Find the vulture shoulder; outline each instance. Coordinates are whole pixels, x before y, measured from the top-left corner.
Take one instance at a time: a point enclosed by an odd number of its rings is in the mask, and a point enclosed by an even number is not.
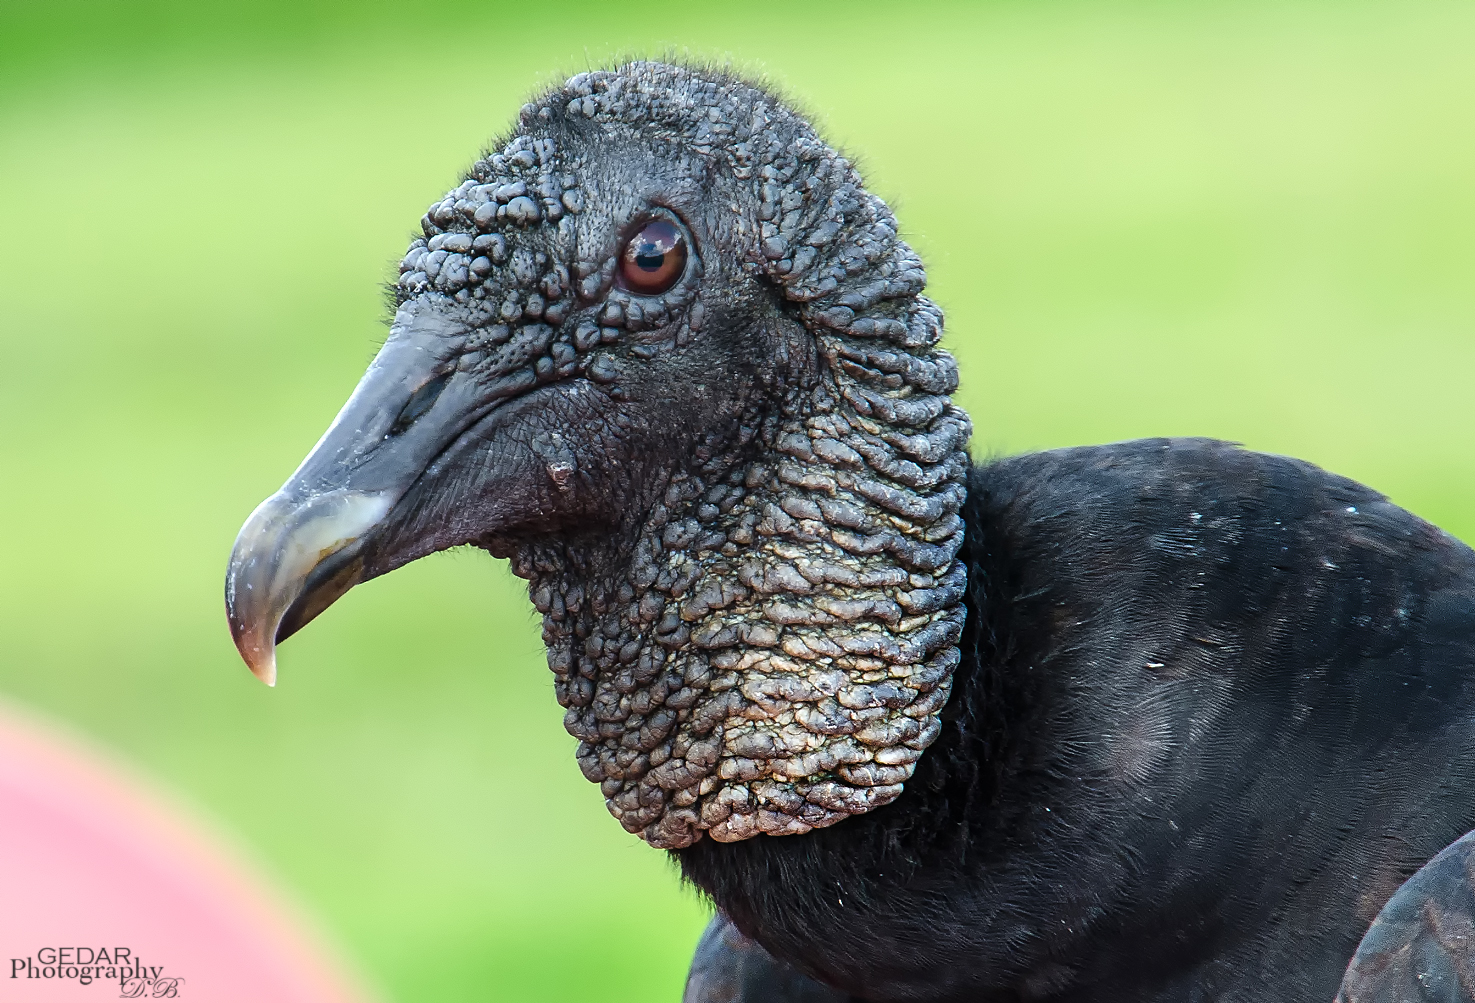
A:
[[[1436,856],[1401,887],[1384,907],[1364,937],[1344,977],[1335,1003],[1401,1003],[1406,1000],[1422,1003],[1459,1003],[1475,998],[1475,872],[1475,833],[1469,833]]]

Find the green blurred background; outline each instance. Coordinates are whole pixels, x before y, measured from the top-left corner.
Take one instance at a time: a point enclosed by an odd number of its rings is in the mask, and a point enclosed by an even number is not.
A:
[[[536,87],[624,54],[693,54],[769,75],[856,156],[930,266],[982,455],[1155,434],[1209,434],[1307,458],[1371,484],[1465,539],[1475,539],[1475,10],[1468,0],[1199,2],[1045,0],[948,5],[338,3],[321,0],[234,5],[3,0],[0,20],[0,692],[70,722],[126,755],[239,834],[396,1001],[674,1000],[706,909],[661,856],[622,833],[575,767],[521,585],[485,554],[440,555],[355,591],[283,650],[281,686],[270,692],[250,678],[230,646],[220,597],[225,558],[240,522],[292,470],[336,412],[384,334],[383,284],[422,213]]]

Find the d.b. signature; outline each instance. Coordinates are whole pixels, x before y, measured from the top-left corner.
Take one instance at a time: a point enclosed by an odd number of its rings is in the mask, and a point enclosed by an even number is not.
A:
[[[185,980],[179,977],[135,977],[123,980],[120,996],[124,998],[180,998],[180,988]]]

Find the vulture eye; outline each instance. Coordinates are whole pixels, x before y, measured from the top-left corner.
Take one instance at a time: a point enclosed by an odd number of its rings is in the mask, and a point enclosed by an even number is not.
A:
[[[687,259],[687,241],[681,231],[671,222],[657,219],[647,222],[627,241],[620,255],[619,271],[622,282],[631,291],[647,295],[659,294],[671,288],[684,273]]]

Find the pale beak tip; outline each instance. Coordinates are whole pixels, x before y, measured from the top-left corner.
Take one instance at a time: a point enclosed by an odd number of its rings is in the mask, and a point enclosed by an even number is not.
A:
[[[277,679],[276,664],[274,654],[267,658],[264,662],[251,666],[251,670],[256,677],[269,687],[275,687]]]
[[[256,677],[268,686],[276,686],[276,641],[282,634],[283,618],[293,615],[291,633],[358,582],[363,561],[350,561],[314,585],[312,576],[328,557],[339,554],[380,523],[395,500],[386,492],[370,493],[342,489],[299,497],[282,490],[257,507],[240,531],[228,565],[225,589],[225,606],[232,637],[241,656]],[[297,610],[299,600],[307,604]]]
[[[276,686],[277,673],[275,645],[269,641],[263,644],[257,638],[243,639],[238,640],[237,647],[239,654],[254,676],[269,687]]]

